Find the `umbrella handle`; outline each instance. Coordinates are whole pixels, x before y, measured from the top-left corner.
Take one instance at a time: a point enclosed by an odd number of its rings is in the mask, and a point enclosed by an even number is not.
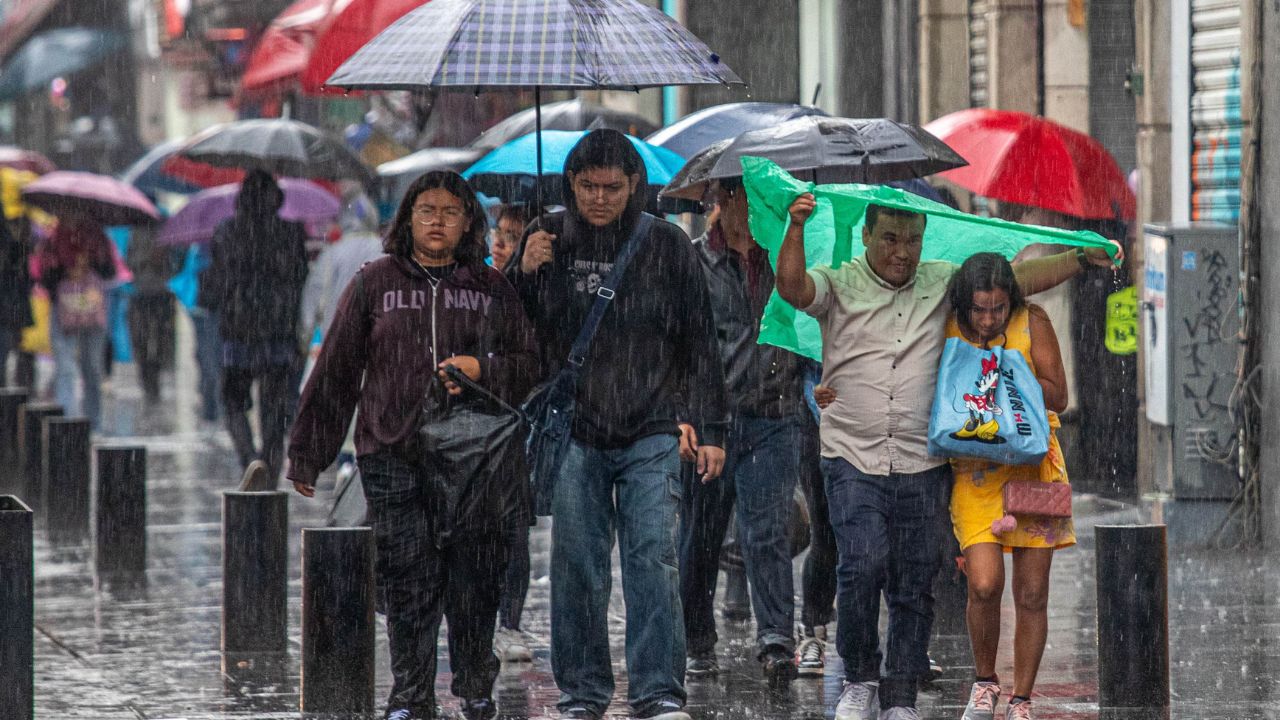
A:
[[[540,86],[534,86],[535,104],[536,164],[537,170],[536,187],[537,217],[541,220],[545,207],[543,195],[543,154],[542,131],[541,102],[541,95]]]

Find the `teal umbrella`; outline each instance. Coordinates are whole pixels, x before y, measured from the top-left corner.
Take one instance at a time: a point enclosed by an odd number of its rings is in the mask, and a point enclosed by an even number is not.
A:
[[[81,27],[67,27],[48,31],[31,37],[21,47],[0,69],[0,100],[13,100],[35,90],[45,87],[56,78],[71,75],[90,68],[111,53],[123,47],[124,41],[120,34],[104,30]]]
[[[541,134],[542,162],[540,169],[537,162],[538,133],[533,133],[516,139],[490,152],[462,173],[475,190],[507,202],[536,203],[539,177],[544,201],[550,204],[563,204],[562,181],[563,168],[571,150],[588,131],[565,131],[543,130]],[[651,194],[669,182],[685,163],[684,159],[676,153],[647,143],[635,137],[626,136],[643,160]]]

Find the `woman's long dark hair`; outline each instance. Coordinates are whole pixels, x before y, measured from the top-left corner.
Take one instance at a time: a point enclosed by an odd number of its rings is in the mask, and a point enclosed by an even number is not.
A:
[[[1001,254],[985,252],[975,254],[967,259],[952,277],[947,290],[947,298],[956,316],[957,321],[964,329],[971,330],[970,317],[975,292],[982,291],[1004,290],[1009,296],[1009,317],[1025,306],[1026,302],[1011,265]]]
[[[431,171],[421,176],[413,182],[402,199],[384,241],[384,250],[387,254],[407,258],[412,258],[413,245],[412,228],[414,203],[421,193],[434,189],[444,189],[459,199],[469,222],[454,252],[454,259],[460,265],[483,265],[487,250],[486,242],[487,220],[486,215],[475,194],[464,178],[452,171]]]

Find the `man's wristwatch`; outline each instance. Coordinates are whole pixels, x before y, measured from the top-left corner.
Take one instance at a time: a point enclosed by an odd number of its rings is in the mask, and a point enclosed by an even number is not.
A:
[[[1076,247],[1074,251],[1075,257],[1081,269],[1087,271],[1091,266],[1089,259],[1082,247]]]

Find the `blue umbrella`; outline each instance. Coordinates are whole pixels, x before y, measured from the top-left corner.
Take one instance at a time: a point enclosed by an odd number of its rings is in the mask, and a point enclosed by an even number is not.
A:
[[[204,188],[186,182],[163,172],[162,166],[166,160],[185,145],[185,139],[164,142],[155,146],[134,162],[119,175],[121,180],[137,188],[145,194],[153,198],[161,191],[165,192],[188,195],[198,192]]]
[[[124,39],[119,33],[83,27],[65,27],[44,32],[32,37],[5,63],[0,73],[0,100],[11,100],[46,86],[56,78],[74,74],[90,67],[109,54],[124,47]]]
[[[701,150],[719,141],[734,138],[748,131],[771,127],[792,119],[814,115],[827,115],[820,108],[787,103],[753,102],[737,102],[712,106],[693,113],[668,126],[658,130],[647,137],[646,142],[671,150],[689,159]]]
[[[554,204],[564,204],[561,178],[565,163],[572,149],[587,132],[543,130],[541,134],[542,154],[542,167],[538,168],[536,148],[539,133],[530,134],[512,141],[490,152],[462,173],[475,190],[507,202],[530,202],[536,199],[539,177],[541,177],[544,201]],[[651,188],[660,188],[672,179],[683,165],[684,159],[672,151],[653,146],[639,139],[628,136],[629,140],[642,158]]]

